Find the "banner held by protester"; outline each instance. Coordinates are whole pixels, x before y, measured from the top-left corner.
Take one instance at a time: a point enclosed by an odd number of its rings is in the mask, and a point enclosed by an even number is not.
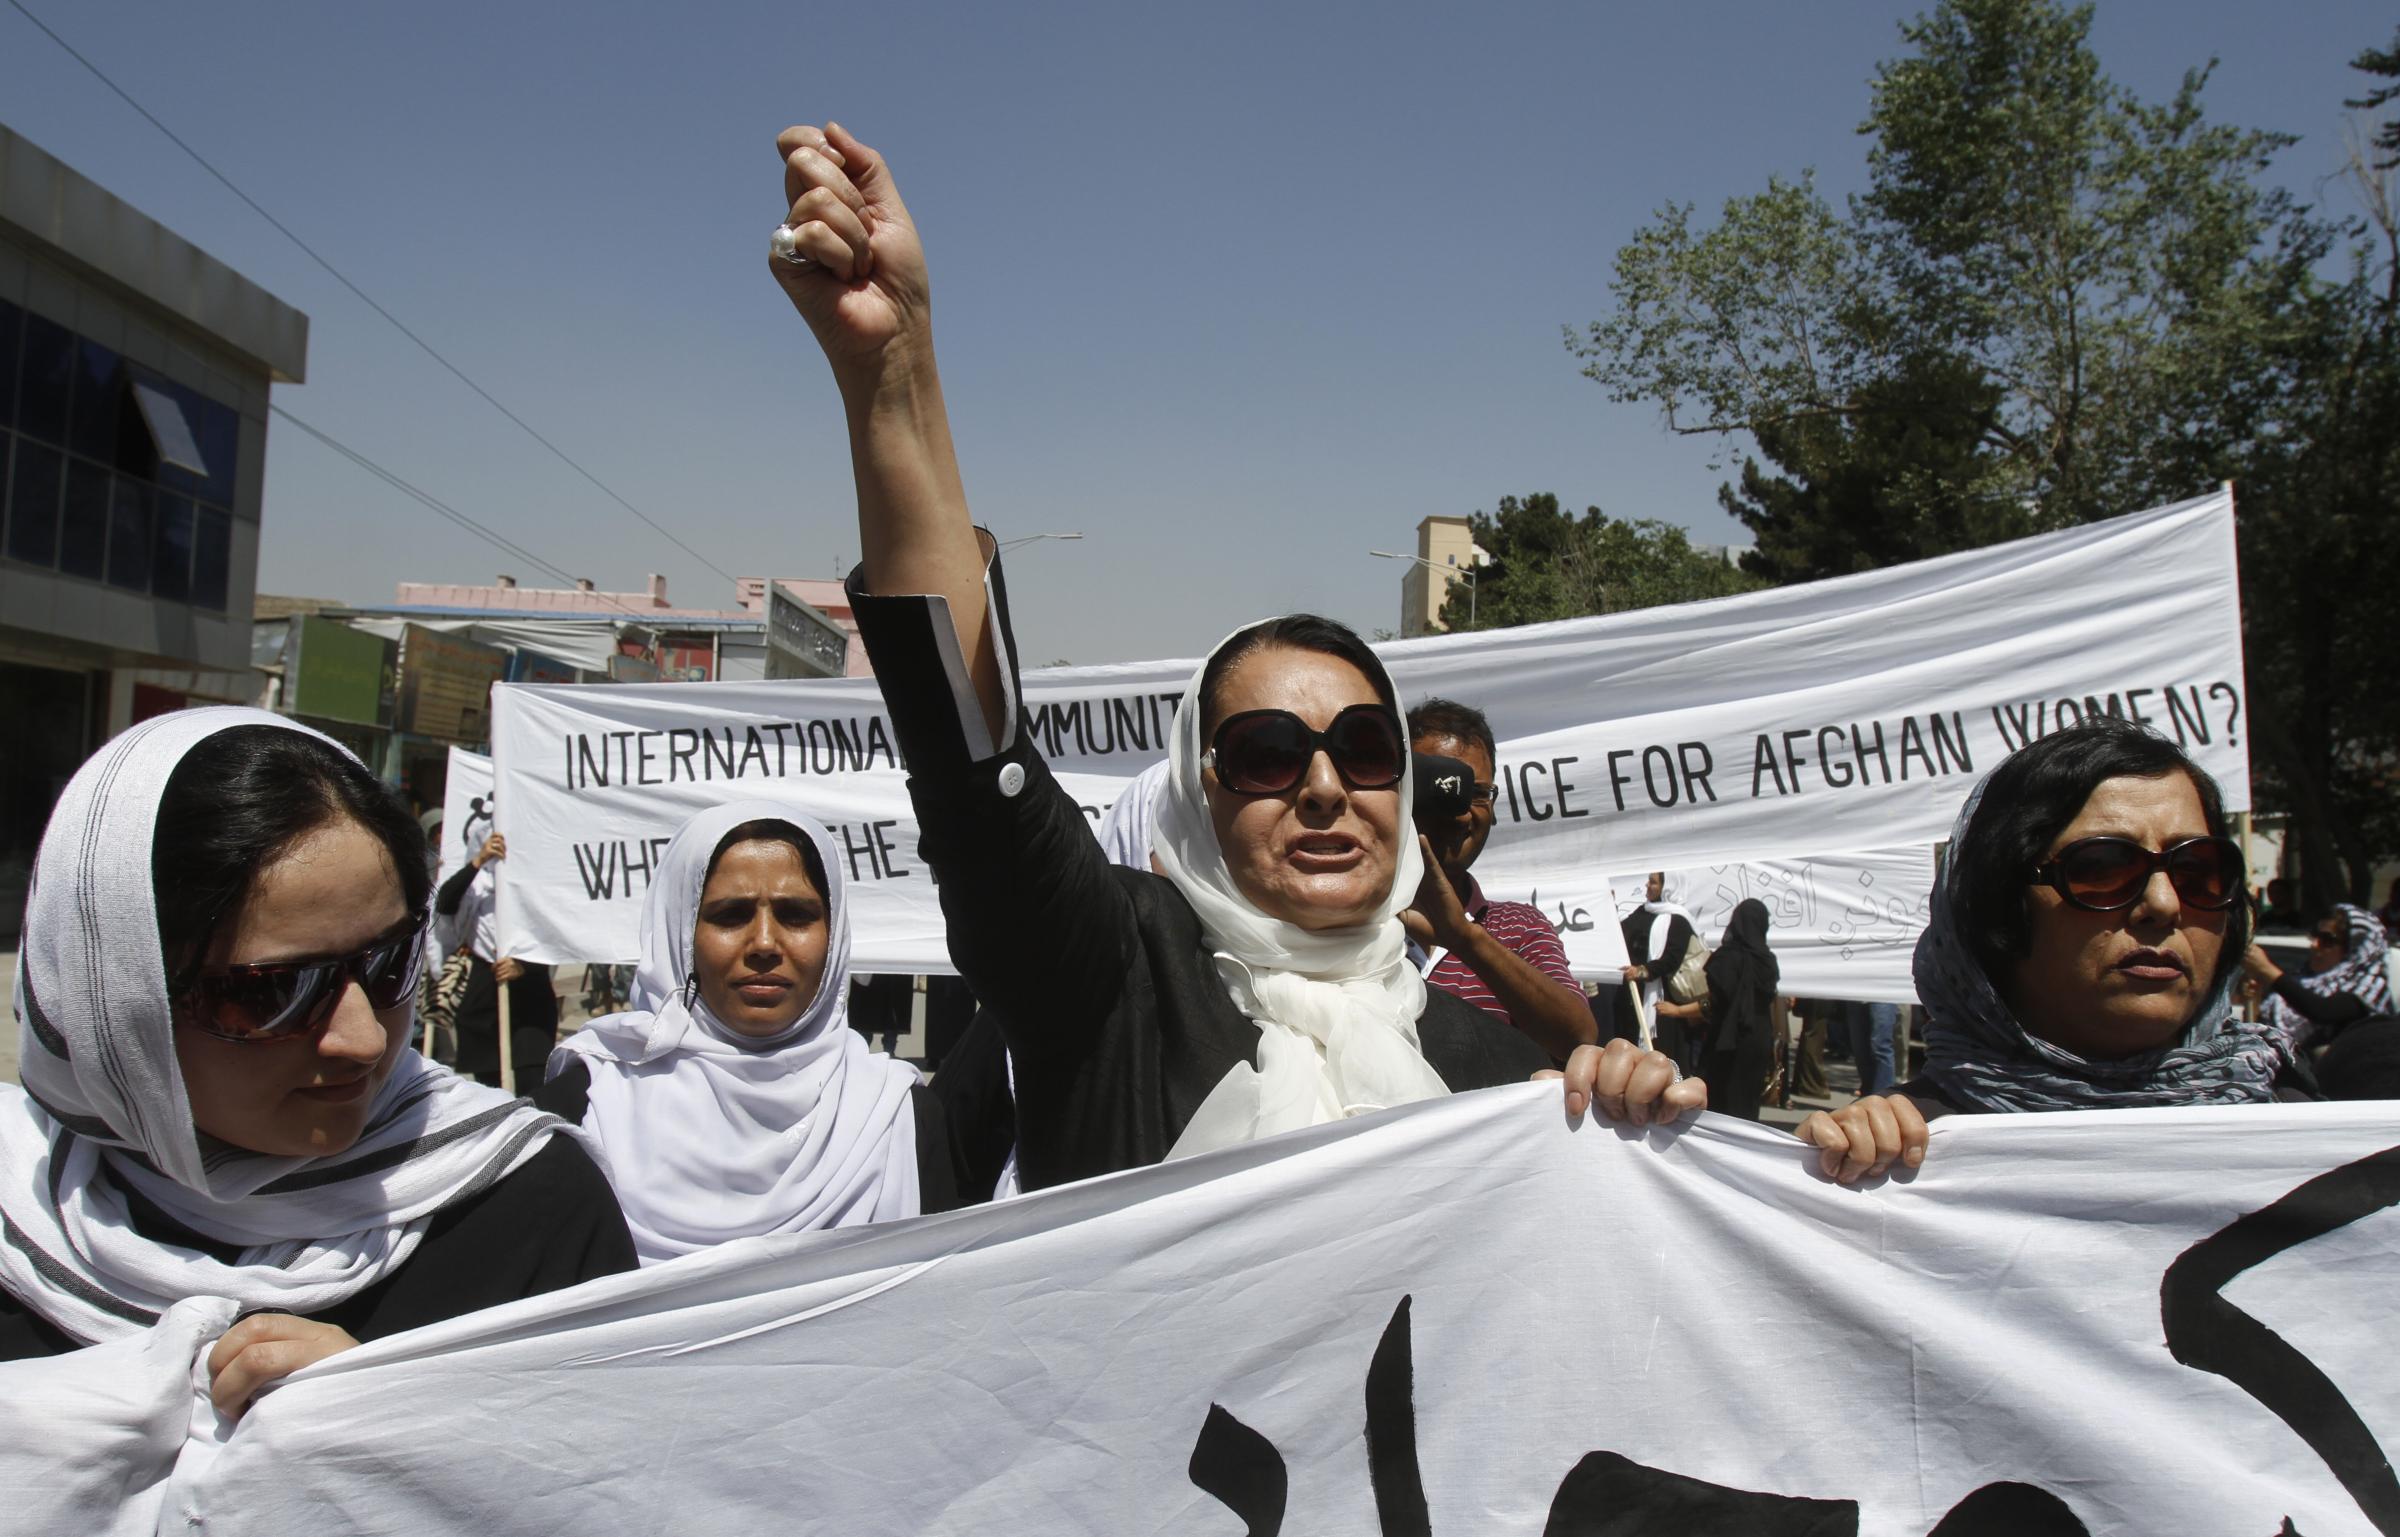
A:
[[[2230,809],[2250,803],[2231,495],[2217,495],[1974,552],[1720,600],[1542,625],[1397,642],[1381,647],[1407,701],[1452,695],[1485,710],[1500,736],[1495,833],[1475,872],[1489,895],[1516,898],[1562,889],[1576,873],[1783,859],[1940,841],[1970,785],[2010,750],[2096,713],[2143,719],[2177,740],[2220,782]],[[498,791],[513,861],[499,916],[507,952],[550,962],[632,959],[641,900],[658,849],[691,812],[732,795],[788,795],[835,830],[853,878],[860,969],[922,972],[948,969],[938,904],[917,845],[903,767],[872,679],[691,685],[503,686],[494,695]],[[1095,820],[1141,768],[1163,756],[1175,704],[1194,664],[1171,661],[1028,672],[1024,730]],[[1570,959],[1589,976],[1623,963],[1609,924],[1567,935]]]
[[[335,1356],[270,1391],[223,1443],[157,1448],[166,1510],[222,1536],[443,1528],[471,1509],[485,1534],[771,1529],[1003,1532],[1656,1531],[1633,1512],[1685,1511],[1712,1531],[1918,1537],[1933,1531],[2077,1533],[2394,1531],[2389,1466],[2361,1453],[2400,1444],[2400,1185],[2400,1110],[2364,1104],[1949,1118],[1913,1178],[1851,1189],[1822,1182],[1787,1137],[1715,1117],[1670,1133],[1567,1124],[1548,1085],[1463,1096],[986,1207],[887,1227],[754,1242],[428,1327]],[[157,1391],[192,1400],[177,1373]]]

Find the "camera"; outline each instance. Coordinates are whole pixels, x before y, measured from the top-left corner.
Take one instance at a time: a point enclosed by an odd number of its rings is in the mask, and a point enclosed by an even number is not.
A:
[[[1414,817],[1421,829],[1429,832],[1450,826],[1473,809],[1476,785],[1474,773],[1465,762],[1449,756],[1412,752],[1412,771],[1414,778]]]

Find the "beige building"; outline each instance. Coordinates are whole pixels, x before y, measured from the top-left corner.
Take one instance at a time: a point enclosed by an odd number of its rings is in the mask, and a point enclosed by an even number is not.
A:
[[[137,720],[193,703],[253,698],[251,635],[270,386],[300,382],[306,368],[307,317],[9,130],[0,126],[0,711],[13,733],[0,758],[0,937],[14,930],[30,855],[59,788],[92,749]]]
[[[1470,520],[1464,516],[1434,516],[1423,518],[1418,525],[1415,557],[1402,579],[1402,616],[1400,633],[1404,638],[1443,632],[1445,628],[1439,617],[1454,585],[1473,582],[1472,572],[1488,560],[1488,554],[1472,540]]]

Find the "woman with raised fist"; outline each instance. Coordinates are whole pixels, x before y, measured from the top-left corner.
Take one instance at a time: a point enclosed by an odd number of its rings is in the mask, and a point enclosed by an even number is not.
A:
[[[1523,1080],[1548,1064],[1528,1038],[1424,982],[1407,960],[1400,921],[1422,874],[1410,820],[1409,750],[1391,681],[1375,655],[1344,625],[1302,614],[1248,626],[1219,645],[1191,680],[1178,713],[1151,846],[1163,874],[1112,866],[1026,736],[996,544],[973,525],[955,458],[933,350],[926,258],[887,164],[858,139],[833,124],[781,134],[787,219],[775,233],[771,269],[827,355],[848,416],[864,553],[848,592],[909,765],[924,854],[937,875],[953,959],[1006,1036],[1016,1082],[1020,1175],[1029,1190],[1453,1092]],[[1566,1070],[1568,1102],[1640,1123],[1670,1120],[1704,1105],[1705,1089],[1662,1057],[1621,1042],[1577,1052]]]

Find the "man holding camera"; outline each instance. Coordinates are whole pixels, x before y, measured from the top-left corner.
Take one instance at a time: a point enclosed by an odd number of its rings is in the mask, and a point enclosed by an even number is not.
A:
[[[1469,869],[1489,838],[1494,820],[1496,740],[1482,712],[1450,700],[1431,699],[1408,712],[1408,726],[1416,758],[1415,814],[1426,870],[1413,906],[1400,918],[1424,959],[1426,981],[1514,1025],[1562,1062],[1577,1045],[1596,1043],[1598,1031],[1586,998],[1571,974],[1558,933],[1539,910],[1527,904],[1486,899]]]

